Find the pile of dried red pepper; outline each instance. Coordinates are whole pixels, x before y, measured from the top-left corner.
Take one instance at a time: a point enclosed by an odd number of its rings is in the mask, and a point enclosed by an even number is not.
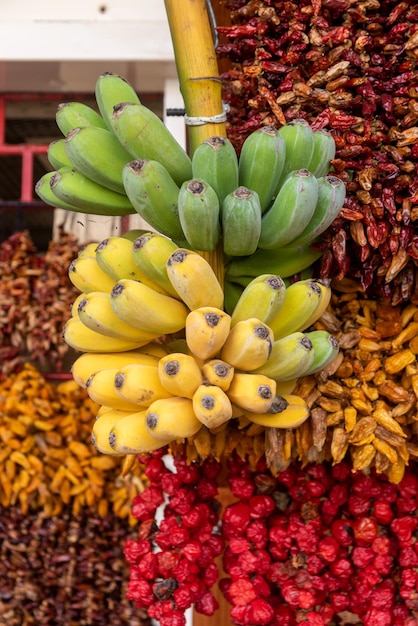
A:
[[[197,611],[212,616],[218,606],[210,588],[217,580],[226,599],[231,605],[231,619],[239,626],[319,626],[353,624],[368,626],[415,626],[418,622],[418,479],[415,466],[408,468],[401,482],[393,485],[383,474],[354,472],[349,463],[299,465],[295,463],[274,477],[262,460],[255,469],[234,453],[224,466],[211,458],[200,464],[187,464],[182,457],[174,457],[174,468],[166,467],[163,450],[159,450],[147,460],[148,488],[133,501],[133,514],[139,521],[138,537],[125,542],[124,554],[131,567],[127,596],[163,626],[185,626],[184,611],[194,603]],[[222,475],[236,500],[221,512],[217,494]],[[222,554],[224,574],[218,573],[217,557]],[[163,519],[158,513],[160,506],[165,506]]]
[[[322,243],[321,275],[340,279],[345,276],[358,279],[369,294],[383,296],[396,305],[403,300],[418,301],[418,234],[417,230],[418,206],[418,5],[412,0],[302,0],[298,1],[248,0],[227,0],[226,5],[231,13],[231,25],[218,27],[221,42],[216,52],[221,60],[228,60],[229,69],[223,73],[224,99],[230,106],[228,134],[238,150],[248,133],[264,124],[283,125],[295,118],[306,118],[315,129],[324,128],[331,131],[336,141],[337,153],[333,165],[336,174],[347,182],[347,199],[341,215],[329,229]]]
[[[46,252],[42,253],[35,246],[28,231],[16,232],[0,244],[0,379],[6,378],[10,374],[21,370],[24,363],[29,362],[35,364],[44,371],[63,372],[65,359],[72,353],[62,338],[62,329],[69,316],[70,308],[78,292],[68,279],[68,268],[71,261],[79,252],[80,245],[72,234],[59,229],[56,239],[50,241]]]

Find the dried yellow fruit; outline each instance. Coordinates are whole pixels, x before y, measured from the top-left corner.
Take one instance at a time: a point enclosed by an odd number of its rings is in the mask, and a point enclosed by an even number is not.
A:
[[[400,372],[408,365],[416,361],[416,356],[410,349],[404,349],[406,350],[399,351],[392,355],[387,357],[384,363],[384,368],[387,373],[392,375]]]
[[[391,463],[396,463],[398,460],[398,455],[395,449],[390,445],[386,442],[376,437],[374,438],[373,444],[378,452],[386,456]]]
[[[359,447],[351,449],[351,453],[354,471],[364,470],[370,466],[374,458],[376,453],[376,449],[373,444],[370,443]]]

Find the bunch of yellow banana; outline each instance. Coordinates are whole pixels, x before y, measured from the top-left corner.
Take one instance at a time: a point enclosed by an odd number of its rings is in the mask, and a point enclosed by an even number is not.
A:
[[[199,253],[180,247],[160,234],[141,232],[137,238],[129,232],[123,237],[114,237],[87,245],[70,265],[69,277],[81,292],[72,306],[72,315],[64,328],[64,338],[71,347],[83,353],[73,363],[72,372],[74,379],[102,409],[93,427],[93,440],[98,450],[106,454],[134,454],[153,450],[175,441],[194,437],[203,426],[212,430],[237,417],[268,427],[294,428],[307,419],[309,412],[305,402],[291,395],[297,380],[302,376],[316,372],[332,361],[338,353],[338,343],[325,331],[309,329],[327,308],[331,295],[330,286],[316,279],[300,280],[288,286],[277,274],[263,274],[253,279],[243,290],[231,314],[225,312],[222,287],[209,263]]]
[[[105,73],[98,78],[95,89],[97,110],[76,101],[59,105],[55,119],[63,137],[49,145],[48,156],[54,170],[39,180],[35,191],[49,205],[86,213],[121,215],[138,212],[154,232],[131,232],[87,245],[69,267],[69,279],[80,291],[63,332],[64,339],[74,350],[84,353],[73,364],[73,376],[102,408],[92,432],[98,450],[111,454],[129,454],[155,449],[178,439],[193,437],[203,426],[215,430],[238,415],[262,425],[291,428],[308,417],[307,406],[291,396],[299,377],[318,371],[335,357],[339,347],[326,331],[309,330],[327,308],[331,294],[329,285],[311,277],[313,263],[322,255],[309,245],[324,232],[341,210],[346,195],[343,181],[329,174],[336,147],[331,134],[313,130],[304,120],[296,120],[279,129],[268,125],[250,134],[244,143],[239,158],[229,138],[217,136],[204,140],[190,157],[156,115],[143,105],[131,85],[117,74]],[[212,251],[221,252],[225,281],[222,286],[207,258]],[[306,271],[297,282],[289,283],[284,279]]]

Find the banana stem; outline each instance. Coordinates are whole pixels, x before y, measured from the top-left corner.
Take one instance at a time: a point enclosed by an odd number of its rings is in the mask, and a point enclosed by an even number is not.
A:
[[[222,113],[221,83],[208,12],[205,0],[165,0],[165,5],[173,46],[179,83],[185,106],[187,115],[191,117],[211,117]],[[224,122],[218,123],[209,122],[198,126],[189,126],[189,148],[192,155],[197,145],[206,139],[215,135],[226,136],[226,126]]]
[[[211,117],[223,113],[221,90],[222,87],[219,72],[208,11],[205,0],[165,0],[165,6],[173,45],[180,90],[182,94],[187,116],[192,117]],[[226,137],[226,122],[210,122],[199,125],[188,125],[188,133],[189,151],[192,155],[197,146],[206,139],[216,135]],[[199,252],[210,263],[222,286],[224,271],[222,246],[218,245],[214,252]]]

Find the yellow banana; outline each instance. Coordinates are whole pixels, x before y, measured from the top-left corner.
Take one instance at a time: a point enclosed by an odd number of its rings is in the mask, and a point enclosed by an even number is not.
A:
[[[96,418],[110,411],[114,411],[115,410],[110,407],[106,407],[108,406],[100,405],[96,413]]]
[[[94,291],[101,291],[110,293],[116,281],[106,274],[100,267],[95,256],[79,256],[72,261],[69,267],[68,273],[70,281],[80,292],[87,293]]]
[[[113,310],[120,319],[131,325],[158,335],[168,334],[178,332],[184,328],[188,311],[184,303],[169,296],[161,294],[142,283],[131,279],[122,279],[115,284],[111,294],[111,302]]]
[[[202,372],[204,379],[204,381],[210,385],[215,385],[225,391],[228,390],[234,375],[234,368],[228,363],[220,359],[212,359],[205,362],[202,366]]]
[[[130,325],[119,318],[115,313],[111,304],[111,297],[109,293],[101,292],[90,292],[83,297],[79,302],[78,307],[78,314],[80,319],[88,328],[105,336],[118,338],[135,342],[144,342],[154,340],[158,335],[138,328]]]
[[[166,292],[175,298],[179,297],[176,291],[170,281],[167,274],[166,263],[169,257],[178,247],[171,239],[155,232],[145,232],[133,241],[132,252],[132,256],[134,261],[140,270],[147,275],[150,280],[157,284]]]
[[[312,283],[313,282],[318,286],[321,291],[321,296],[318,305],[314,310],[312,314],[302,325],[295,330],[299,331],[303,331],[313,325],[323,314],[326,310],[331,300],[332,292],[330,285],[330,281],[325,282],[321,280],[312,279]]]
[[[95,257],[96,253],[96,249],[98,245],[98,242],[94,241],[86,244],[81,248],[78,254],[78,257],[82,257],[86,256]]]
[[[125,401],[145,406],[149,406],[153,402],[158,399],[172,396],[163,386],[160,381],[158,370],[158,364],[153,365],[135,364],[128,364],[117,370],[114,380],[114,387],[117,395]]]
[[[212,358],[219,353],[229,334],[231,323],[231,318],[227,313],[216,307],[204,306],[193,310],[188,314],[185,324],[185,335],[187,344],[191,352],[198,358],[204,360]]]
[[[146,407],[123,399],[117,393],[114,384],[115,377],[119,370],[115,368],[109,368],[100,370],[94,374],[87,380],[86,385],[87,393],[92,400],[98,404],[121,410],[135,412],[143,409]]]
[[[199,385],[203,382],[203,378],[201,370],[197,362],[193,356],[183,353],[178,352],[169,354],[159,360],[158,367],[158,371],[161,384],[170,394],[191,398]]]
[[[266,324],[278,313],[285,299],[286,291],[286,284],[280,276],[272,274],[262,274],[254,279],[245,287],[238,300],[233,310],[231,317],[231,325],[234,326],[237,322],[251,318],[257,318]]]
[[[86,383],[90,376],[105,368],[118,369],[128,364],[133,363],[158,366],[158,358],[135,350],[130,351],[110,352],[86,353],[79,356],[71,365],[71,373],[73,378],[79,386],[85,388]]]
[[[147,429],[150,434],[162,442],[190,437],[197,433],[200,429],[202,425],[194,413],[192,400],[184,397],[171,397],[153,402],[147,410],[145,420]]]
[[[131,414],[131,411],[125,411],[118,409],[114,409],[107,407],[107,410],[103,413],[97,416],[96,420],[93,425],[91,440],[93,445],[100,453],[110,455],[116,455],[120,456],[120,453],[115,452],[110,446],[109,441],[109,435],[114,425],[121,419],[126,416]]]
[[[222,287],[218,280],[214,271],[208,261],[196,252],[183,248],[179,248],[171,254],[166,263],[166,267],[169,280],[180,297],[190,310],[194,310],[203,306],[211,306],[219,309],[223,309],[224,296]]]
[[[276,393],[277,395],[281,395],[292,394],[295,389],[298,382],[297,378],[288,380],[285,381],[281,380],[277,380],[276,383]]]
[[[136,349],[146,345],[147,341],[135,341],[112,337],[108,337],[85,326],[78,317],[71,317],[65,324],[62,335],[65,342],[72,348],[77,351],[84,352],[100,353],[107,352],[122,352]]]
[[[298,281],[289,285],[286,289],[285,299],[277,314],[269,321],[269,325],[273,331],[275,339],[277,340],[300,329],[312,316],[320,304],[322,297],[322,290],[318,282],[313,279],[307,279]]]
[[[262,413],[267,412],[272,403],[276,393],[276,382],[267,376],[260,374],[235,372],[233,379],[229,388],[227,394],[231,402],[238,407],[256,413]]]
[[[168,346],[157,341],[151,341],[142,348],[141,349],[142,353],[156,357],[159,359],[168,354],[169,352]]]
[[[123,454],[139,454],[153,451],[169,443],[169,439],[162,441],[155,438],[148,430],[146,424],[146,416],[148,409],[129,414],[116,422],[109,434],[109,445],[116,453]]]
[[[270,357],[266,363],[254,372],[263,374],[272,378],[277,381],[286,381],[294,379],[304,375],[314,360],[314,352],[312,343],[304,333],[300,332],[295,332],[273,343],[272,351]]]
[[[152,288],[156,291],[168,295],[166,290],[149,278],[147,274],[139,268],[133,257],[133,242],[127,238],[122,236],[109,237],[103,240],[97,245],[96,252],[96,258],[99,265],[115,282],[125,278],[137,280]]]
[[[260,367],[266,363],[270,356],[274,339],[272,330],[265,324],[256,318],[249,318],[249,319],[238,322],[230,331],[221,351],[221,359],[229,363],[236,369],[247,371],[251,371]]]
[[[231,402],[224,390],[215,385],[202,384],[197,389],[192,399],[194,412],[198,420],[208,428],[216,428],[232,418],[233,411]]]
[[[287,394],[276,396],[269,411],[260,414],[252,413],[248,411],[243,412],[249,420],[254,423],[266,427],[279,428],[286,429],[291,428],[291,429],[299,427],[310,415],[309,407],[303,399],[296,395]]]
[[[74,317],[79,317],[78,308],[79,305],[81,301],[85,298],[86,294],[84,293],[80,293],[75,299],[72,304],[71,307],[71,316]]]

